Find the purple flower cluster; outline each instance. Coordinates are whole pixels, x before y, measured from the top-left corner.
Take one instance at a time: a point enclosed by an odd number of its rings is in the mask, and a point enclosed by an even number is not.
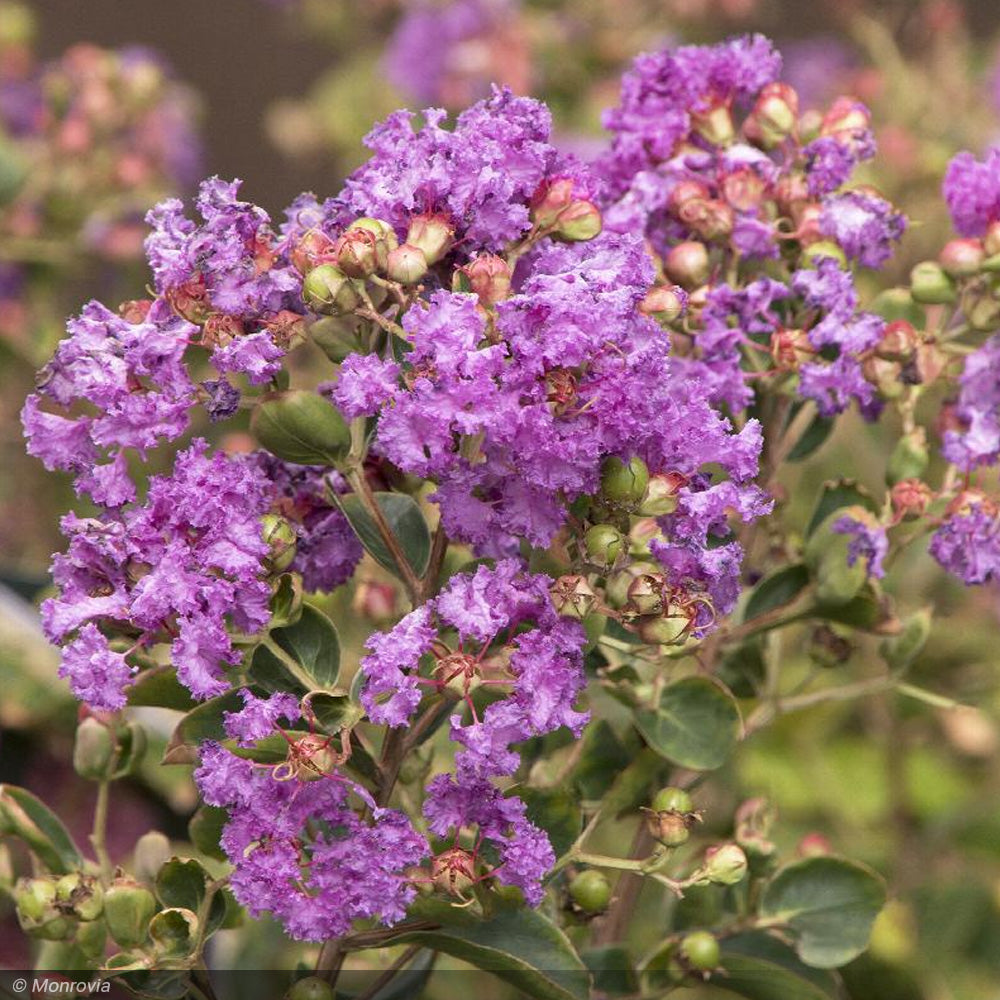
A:
[[[943,183],[943,193],[955,228],[962,236],[982,236],[993,222],[1000,221],[1000,147],[992,147],[987,152],[983,160],[977,160],[971,152],[961,152],[950,161]]]
[[[206,698],[228,690],[223,668],[238,661],[227,625],[252,634],[267,625],[270,590],[262,578],[267,547],[262,540],[260,518],[267,508],[266,481],[245,463],[219,454],[208,456],[206,442],[198,441],[178,455],[172,475],[151,478],[145,502],[109,509],[99,517],[85,518],[69,513],[61,524],[69,541],[68,551],[53,558],[53,576],[60,593],[41,606],[46,634],[54,643],[65,643],[61,670],[78,697],[95,707],[112,710],[123,707],[130,673],[121,654],[112,650],[99,625],[132,638],[133,649],[168,641],[179,678],[197,698]]]
[[[932,556],[947,570],[968,585],[976,585],[1000,578],[1000,519],[996,506],[981,494],[969,493],[959,497],[951,506],[948,513],[933,536],[929,550]]]
[[[978,466],[995,465],[1000,459],[1000,336],[994,335],[966,357],[963,371],[960,377],[960,390],[955,413],[962,426],[962,430],[949,430],[944,433],[943,451],[946,458],[965,472],[970,472]]]
[[[455,774],[437,776],[429,785],[424,808],[431,830],[440,837],[472,827],[495,846],[501,859],[495,876],[503,883],[518,886],[533,905],[541,901],[540,881],[555,860],[546,836],[526,819],[522,801],[504,796],[491,780],[513,775],[521,760],[513,744],[566,727],[578,737],[588,716],[572,707],[585,684],[581,652],[585,637],[580,624],[557,616],[550,601],[550,578],[526,573],[516,560],[502,560],[492,569],[486,567],[455,577],[437,598],[408,615],[390,631],[369,637],[370,654],[360,664],[366,681],[360,698],[372,722],[405,727],[419,707],[423,688],[451,688],[465,698],[471,720],[458,713],[451,717],[451,739],[461,747],[455,757]],[[504,697],[490,702],[480,716],[470,696],[479,686],[510,690]],[[456,651],[445,646],[442,635],[454,629],[459,641]],[[431,653],[435,665],[422,675],[422,662]]]
[[[403,918],[415,892],[405,873],[429,854],[427,844],[401,812],[377,808],[363,789],[334,772],[302,777],[242,759],[216,743],[205,743],[195,778],[205,802],[230,811],[221,843],[234,869],[229,882],[235,897],[254,917],[268,911],[280,920],[292,938],[317,942],[346,934],[354,920],[365,918],[392,924]],[[348,800],[352,791],[372,808],[372,821],[363,821]],[[273,716],[276,711],[288,718],[287,705],[249,706],[256,714]],[[233,734],[244,731],[244,722],[230,723]]]

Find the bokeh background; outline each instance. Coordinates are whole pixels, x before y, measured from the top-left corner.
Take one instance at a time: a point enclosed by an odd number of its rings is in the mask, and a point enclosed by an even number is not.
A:
[[[0,204],[0,264],[21,268],[17,290],[0,294],[0,777],[39,790],[82,833],[89,822],[92,790],[76,780],[68,764],[76,708],[55,676],[56,657],[38,632],[33,604],[45,587],[49,553],[59,546],[57,518],[73,499],[67,484],[24,455],[16,412],[68,315],[90,296],[141,297],[145,281],[134,230],[138,211],[168,192],[190,193],[198,173],[244,178],[244,196],[277,214],[302,190],[328,194],[364,155],[360,140],[375,119],[400,106],[462,105],[481,96],[493,77],[551,102],[562,144],[585,154],[600,142],[600,110],[615,102],[619,73],[637,53],[673,42],[712,42],[735,32],[763,31],[786,52],[786,74],[810,107],[847,92],[871,104],[881,154],[865,176],[907,212],[912,223],[887,281],[901,280],[914,262],[934,253],[949,233],[938,185],[948,159],[961,148],[981,151],[1000,136],[1000,4],[996,0],[803,3],[786,0],[483,0],[477,12],[448,20],[453,2],[429,3],[435,31],[396,0],[36,0],[0,9],[0,84],[25,77],[27,62],[47,65],[83,41],[109,50],[138,44],[158,51],[183,92],[184,117],[201,135],[196,171],[154,171],[147,184],[129,184],[128,220],[113,231],[122,239],[110,248],[82,238],[87,219],[68,222],[47,203],[32,216],[27,237],[16,196]],[[894,900],[877,926],[872,951],[845,972],[845,995],[863,1000],[1000,1000],[1000,595],[993,586],[964,592],[918,554],[895,569],[888,585],[908,611],[930,602],[940,609],[935,635],[915,667],[915,681],[970,706],[962,711],[881,699],[833,705],[788,717],[747,745],[700,802],[710,818],[730,816],[741,798],[766,794],[782,814],[778,840],[786,851],[817,830],[838,850],[871,863],[890,878]],[[156,767],[157,754],[117,799],[112,854],[120,858],[150,825],[182,841],[195,800],[184,770]],[[823,479],[849,472],[878,490],[886,451],[880,431],[849,420],[808,473],[789,472],[784,487],[808,499]],[[278,968],[289,956],[276,929],[266,923],[221,945],[220,962]],[[0,902],[0,964],[17,967],[28,958]],[[355,650],[364,636],[354,594],[338,594],[332,613],[356,623]],[[31,177],[63,176],[39,168],[48,136],[24,153]],[[71,162],[86,163],[101,141],[97,132],[77,150],[62,151]],[[24,141],[8,118],[0,128],[0,154]],[[862,678],[873,651],[860,646],[851,668]],[[92,209],[86,177],[74,203],[81,213]],[[30,10],[36,27],[26,35],[15,11]],[[660,916],[643,898],[652,939]],[[689,920],[697,922],[698,894],[691,894]],[[719,996],[717,989],[675,995]],[[788,657],[806,655],[793,640]]]

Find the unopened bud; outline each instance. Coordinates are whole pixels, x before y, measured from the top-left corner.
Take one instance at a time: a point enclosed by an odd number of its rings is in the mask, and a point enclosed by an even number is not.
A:
[[[301,236],[292,248],[290,254],[291,263],[303,276],[320,264],[330,262],[334,255],[334,240],[325,233],[317,229],[309,229]]]
[[[718,967],[721,955],[719,943],[713,935],[706,931],[696,931],[686,935],[680,942],[678,953],[682,962],[691,969],[706,975]]]
[[[797,93],[789,84],[781,82],[772,82],[762,89],[751,113],[750,118],[765,147],[770,148],[780,143],[794,130],[799,110],[799,102]]]
[[[886,662],[895,672],[908,667],[923,649],[930,635],[932,623],[931,609],[925,608],[919,610],[904,620],[901,631],[897,635],[886,638],[880,645],[879,651]]]
[[[333,264],[323,264],[312,269],[305,277],[302,288],[302,297],[305,304],[314,312],[325,315],[338,315],[349,312],[356,308],[361,300],[354,282],[342,271]]]
[[[911,293],[914,300],[924,304],[949,304],[955,302],[957,295],[954,280],[946,273],[940,264],[934,261],[926,261],[916,264],[910,274]]]
[[[582,872],[573,878],[568,887],[569,895],[575,907],[584,913],[590,915],[601,913],[607,908],[611,898],[611,887],[604,875],[599,871],[591,869]]]
[[[588,200],[577,200],[561,213],[557,224],[551,235],[557,239],[569,242],[581,242],[590,240],[599,235],[603,227],[603,219],[599,208],[592,202]]]
[[[24,932],[34,937],[50,941],[61,941],[69,937],[73,930],[75,921],[68,906],[62,907],[56,897],[56,880],[52,878],[21,879],[17,884],[14,894],[15,907],[19,923]]]
[[[890,492],[890,499],[894,513],[905,519],[912,519],[923,515],[933,499],[934,495],[930,487],[918,479],[908,479],[895,483]]]
[[[648,291],[639,306],[639,311],[645,315],[649,316],[663,325],[670,325],[682,316],[685,310],[688,296],[679,286],[659,285],[652,288]]]
[[[91,715],[81,721],[77,728],[74,744],[73,765],[76,773],[87,780],[98,781],[106,779],[109,775],[109,770],[115,754],[115,741],[110,729]]]
[[[902,362],[908,361],[912,357],[919,340],[918,333],[912,324],[905,320],[896,320],[887,324],[880,340],[875,350],[878,356],[885,359]]]
[[[823,117],[820,127],[820,135],[833,137],[842,142],[849,142],[854,135],[869,128],[871,120],[870,112],[862,103],[850,97],[838,97]]]
[[[364,228],[349,230],[336,240],[333,251],[334,261],[339,269],[348,277],[362,279],[367,277],[384,268],[388,252],[384,248],[380,258],[377,236],[371,231]]]
[[[405,243],[422,251],[428,266],[432,266],[443,258],[451,247],[454,240],[454,227],[445,216],[434,214],[422,214],[411,219]]]
[[[589,528],[584,537],[584,545],[589,559],[596,565],[602,568],[612,567],[627,551],[627,543],[620,531],[612,525],[604,524],[598,524]]]
[[[692,289],[705,284],[710,276],[710,262],[707,248],[702,243],[694,241],[685,241],[674,246],[668,253],[664,261],[664,269],[669,278],[686,289]]]
[[[734,223],[733,209],[723,201],[714,199],[706,200],[697,199],[686,202],[679,210],[678,217],[683,224],[703,239],[710,241],[725,239],[732,234]]]
[[[680,180],[671,190],[668,200],[668,207],[674,214],[678,213],[687,202],[694,200],[705,200],[711,198],[711,193],[708,187],[700,181],[692,180]]]
[[[666,578],[661,574],[641,574],[633,579],[628,588],[626,607],[638,616],[657,615],[662,614],[664,603],[664,593],[666,589]]]
[[[966,277],[978,273],[984,262],[986,255],[981,242],[976,239],[968,238],[964,239],[953,239],[947,242],[939,253],[938,260],[941,266],[947,274],[953,277]]]
[[[534,193],[530,205],[530,218],[535,225],[543,229],[547,229],[556,226],[561,215],[573,203],[575,182],[568,176],[543,180]]]
[[[600,233],[603,224],[600,211],[594,203],[578,196],[573,178],[561,177],[541,182],[533,197],[530,209],[532,222],[541,229],[549,231],[554,238],[570,241],[584,241],[592,239]]]
[[[550,590],[550,595],[554,609],[560,615],[581,620],[593,611],[597,603],[596,595],[586,578],[580,575],[564,575],[557,579]]]
[[[757,171],[749,167],[740,167],[723,177],[721,185],[722,196],[731,207],[741,212],[749,212],[758,208],[763,201],[766,191],[766,183]]]
[[[705,853],[704,872],[710,882],[720,885],[735,885],[742,881],[746,875],[748,867],[747,857],[743,850],[735,843],[729,843],[708,848]]]
[[[481,254],[459,270],[467,280],[472,292],[475,293],[484,307],[490,308],[509,296],[511,287],[511,270],[504,258],[491,254]]]
[[[795,214],[796,228],[794,234],[801,246],[805,247],[822,242],[826,242],[821,223],[823,211],[822,206],[816,203],[807,203],[799,207]]]
[[[426,258],[422,250],[410,244],[405,243],[389,252],[386,265],[386,274],[388,278],[401,284],[414,284],[420,281],[427,273],[428,267]]]
[[[268,547],[269,552],[265,560],[265,566],[271,573],[280,573],[289,567],[294,560],[296,554],[297,534],[291,524],[281,515],[269,513],[262,516],[262,540]]]
[[[658,517],[673,513],[677,510],[680,490],[688,483],[687,477],[675,472],[657,474],[651,477],[647,489],[646,495],[639,509],[641,515],[653,517]]]
[[[172,856],[170,841],[164,834],[158,831],[149,831],[137,840],[133,854],[133,868],[138,879],[142,881],[153,882],[162,865]]]
[[[77,872],[73,872],[59,878],[56,884],[56,903],[63,911],[70,910],[77,919],[84,922],[96,920],[103,913],[103,891],[96,878]]]
[[[115,880],[105,892],[104,903],[104,913],[109,932],[117,944],[125,949],[141,946],[147,939],[149,923],[157,908],[156,898],[148,888],[128,878],[122,877]]]
[[[771,354],[776,367],[783,371],[796,371],[802,363],[812,360],[816,352],[810,341],[807,332],[801,329],[786,329],[782,328],[771,334]]]
[[[686,641],[695,622],[696,612],[693,606],[684,607],[676,604],[668,604],[659,617],[644,619],[638,624],[638,633],[643,642],[653,645],[671,645],[680,644]]]
[[[735,138],[735,129],[731,113],[728,104],[721,101],[705,110],[692,114],[692,122],[694,131],[708,142],[717,146],[729,146]]]
[[[632,508],[639,504],[645,495],[649,480],[649,471],[644,461],[636,455],[630,458],[627,464],[616,456],[608,456],[601,465],[601,493],[604,499],[612,504]]]
[[[856,596],[868,578],[866,559],[859,558],[849,565],[849,553],[851,545],[851,535],[835,530],[835,525],[846,517],[870,526],[874,521],[874,516],[865,508],[857,504],[835,510],[814,530],[805,547],[804,560],[816,581],[816,598],[822,606],[837,606],[845,604]]]

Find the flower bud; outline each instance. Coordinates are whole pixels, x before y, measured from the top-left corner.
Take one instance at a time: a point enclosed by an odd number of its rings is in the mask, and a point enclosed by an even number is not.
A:
[[[491,254],[481,254],[459,270],[467,280],[472,292],[476,294],[483,307],[490,308],[508,297],[511,289],[511,270],[504,258]]]
[[[671,811],[687,814],[693,811],[693,802],[689,793],[685,790],[675,786],[666,786],[658,791],[651,802],[651,808],[656,812]]]
[[[880,643],[879,652],[892,670],[901,670],[909,666],[923,649],[930,635],[932,620],[931,610],[924,607],[905,619],[898,635],[888,637]]]
[[[821,227],[821,220],[823,212],[822,206],[817,203],[808,203],[798,207],[795,214],[796,228],[794,234],[801,246],[805,247],[825,241],[825,237]]]
[[[827,240],[819,240],[804,247],[801,254],[803,267],[815,267],[820,259],[830,258],[836,261],[841,268],[846,268],[847,260],[843,250],[834,242]]]
[[[925,261],[915,265],[910,274],[911,292],[914,301],[924,304],[949,304],[955,302],[957,295],[954,281],[936,261]]]
[[[793,132],[798,115],[799,105],[797,92],[789,84],[781,82],[772,82],[762,89],[748,119],[751,129],[764,148],[772,148],[777,145]]]
[[[679,286],[659,285],[652,288],[648,291],[639,306],[639,311],[643,314],[651,317],[661,324],[667,326],[683,316],[688,296]]]
[[[351,278],[363,279],[384,268],[387,258],[388,251],[379,252],[377,235],[371,230],[360,228],[349,230],[336,240],[333,250],[334,263],[346,275]]]
[[[775,366],[782,371],[797,371],[800,365],[811,360],[816,352],[810,341],[807,332],[801,329],[788,329],[782,328],[771,334],[771,353]]]
[[[334,465],[345,456],[350,446],[350,431],[340,412],[319,394],[305,390],[294,390],[266,396],[256,408],[251,419],[251,429],[260,444],[276,456],[290,462],[306,465]]]
[[[870,112],[862,103],[850,97],[842,96],[837,98],[823,117],[820,127],[820,136],[832,136],[842,142],[849,142],[854,134],[869,129],[871,121]]]
[[[77,919],[84,922],[96,920],[103,913],[103,891],[96,878],[77,872],[73,872],[59,878],[56,884],[56,903],[64,912],[69,908]]]
[[[56,897],[56,878],[42,878],[22,879],[17,883],[14,894],[14,902],[19,924],[25,933],[44,940],[55,941],[65,940],[72,933],[75,922],[71,915],[71,906],[61,906]]]
[[[702,243],[694,241],[685,241],[674,246],[668,253],[664,261],[664,270],[671,280],[686,289],[696,288],[706,283],[710,275],[710,262],[707,248]]]
[[[406,238],[405,244],[422,251],[428,266],[432,266],[443,258],[451,247],[454,240],[454,228],[446,216],[435,214],[422,214],[411,219]]]
[[[284,995],[284,1000],[336,1000],[336,994],[328,982],[317,976],[306,976],[296,981]]]
[[[735,885],[742,881],[746,875],[748,867],[747,857],[743,850],[735,843],[729,843],[708,848],[705,853],[704,873],[710,882],[720,885]]]
[[[895,483],[890,492],[890,499],[894,513],[898,516],[908,520],[924,515],[934,496],[929,486],[917,479],[908,479]]]
[[[664,600],[664,594],[667,584],[665,576],[661,574],[650,574],[644,573],[635,577],[630,584],[627,593],[627,609],[640,616],[653,615],[659,615],[663,612]]]
[[[142,881],[153,882],[162,865],[172,856],[170,841],[164,834],[158,831],[147,831],[136,843],[133,854],[133,868],[138,879]]]
[[[87,780],[100,781],[108,777],[112,761],[115,755],[115,740],[109,728],[92,716],[88,716],[81,721],[76,730],[73,755],[73,765],[76,773]]]
[[[561,616],[581,620],[593,611],[597,603],[596,595],[585,577],[578,575],[564,575],[557,579],[550,590],[550,595],[554,609]]]
[[[729,146],[735,138],[735,128],[728,103],[718,100],[714,105],[709,106],[706,110],[693,113],[691,117],[694,131],[708,142],[718,146]]]
[[[708,200],[694,199],[688,201],[679,209],[678,216],[680,221],[692,231],[703,239],[710,241],[725,239],[733,233],[734,215],[732,208],[723,201],[712,199]]]
[[[695,622],[696,610],[693,606],[685,607],[672,603],[666,606],[659,617],[644,619],[639,622],[638,633],[643,642],[652,645],[678,645],[686,641]]]
[[[281,573],[291,565],[296,555],[297,534],[292,526],[285,518],[269,512],[261,517],[262,529],[262,539],[269,551],[264,564],[271,573]]]
[[[711,193],[708,187],[700,181],[694,180],[680,180],[671,190],[668,200],[668,206],[671,212],[676,215],[687,202],[694,200],[705,200],[710,198]]]
[[[953,239],[946,243],[939,254],[938,261],[945,272],[952,277],[967,277],[978,273],[984,262],[986,255],[981,242],[976,239],[967,238],[965,239]]]
[[[599,567],[606,568],[613,566],[627,551],[627,543],[621,532],[612,525],[604,524],[597,524],[588,529],[584,537],[584,546],[590,560]]]
[[[679,955],[682,961],[693,970],[707,974],[718,967],[721,954],[718,942],[712,934],[706,931],[696,931],[686,935],[681,941],[679,948]]]
[[[679,492],[688,482],[688,478],[676,472],[654,474],[650,479],[645,498],[639,509],[639,513],[645,516],[658,517],[673,513],[677,509]]]
[[[902,436],[893,449],[887,464],[886,478],[889,485],[892,486],[904,480],[920,478],[927,469],[929,462],[929,452],[924,427],[917,426],[910,432]]]
[[[379,219],[370,217],[361,217],[353,222],[348,226],[347,233],[358,231],[370,232],[374,235],[386,253],[398,246],[398,239],[394,229],[389,223]]]
[[[599,871],[591,869],[582,872],[573,878],[568,887],[570,897],[576,908],[589,915],[593,915],[603,912],[607,907],[611,898],[611,888],[605,876]]]
[[[388,278],[401,284],[416,284],[426,275],[428,267],[426,258],[422,250],[415,246],[405,243],[389,252],[385,270]]]
[[[431,876],[432,884],[440,891],[453,895],[460,895],[473,886],[475,868],[473,855],[460,847],[453,847],[432,858]]]
[[[601,493],[604,499],[614,505],[632,508],[639,504],[645,495],[649,480],[648,468],[641,458],[634,456],[626,463],[616,456],[609,456],[603,461],[601,469]]]
[[[593,238],[599,234],[603,225],[600,210],[590,200],[577,197],[573,178],[561,177],[543,181],[532,198],[530,212],[531,221],[541,229],[549,231],[554,238],[570,241],[585,241]]]
[[[591,240],[601,233],[603,226],[603,219],[599,208],[592,202],[588,200],[577,200],[561,213],[556,227],[552,232],[553,238],[568,242],[579,242]]]
[[[741,212],[749,212],[759,208],[764,199],[766,192],[766,182],[756,170],[748,167],[742,167],[734,170],[723,178],[721,185],[722,196],[731,207]]]
[[[148,888],[133,880],[125,877],[116,878],[104,894],[104,913],[110,935],[118,945],[124,948],[140,947],[146,941],[150,921],[157,908],[156,898]]]
[[[905,320],[896,320],[887,324],[879,342],[875,349],[878,356],[887,360],[903,362],[908,361],[913,355],[919,340],[918,334],[912,323]]]
[[[346,274],[333,264],[322,264],[308,272],[303,282],[302,297],[306,306],[314,312],[324,315],[340,315],[351,311],[357,307],[361,301],[356,286]]]
[[[292,264],[303,276],[321,264],[330,262],[334,256],[334,240],[325,233],[317,229],[309,229],[299,238],[290,251],[290,259]]]

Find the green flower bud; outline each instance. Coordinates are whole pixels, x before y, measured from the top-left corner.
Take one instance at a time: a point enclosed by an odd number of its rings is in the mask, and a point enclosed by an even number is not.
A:
[[[162,865],[172,856],[170,841],[164,834],[158,831],[150,831],[140,837],[136,844],[133,855],[133,866],[137,879],[146,882],[153,882]]]
[[[651,802],[651,809],[658,812],[669,811],[678,812],[687,814],[693,812],[693,802],[689,794],[686,790],[673,786],[667,786],[658,791]]]
[[[104,894],[104,914],[110,935],[119,946],[127,949],[141,946],[147,939],[150,921],[157,910],[157,902],[153,893],[145,886],[129,878],[121,877],[114,881]]]
[[[52,878],[20,879],[15,890],[14,901],[19,923],[23,931],[30,936],[49,941],[64,941],[72,934],[76,922],[73,917],[71,904],[58,901],[56,893],[56,880]]]
[[[683,643],[690,633],[696,613],[695,608],[687,608],[672,604],[668,604],[660,616],[641,620],[638,625],[638,633],[643,642],[652,645],[674,645]]]
[[[364,229],[356,229],[345,233],[335,241],[333,252],[335,264],[348,278],[363,279],[368,277],[384,267],[388,252],[379,253],[377,236],[372,232]]]
[[[350,446],[350,430],[344,419],[336,408],[319,394],[305,390],[293,390],[287,392],[269,395],[257,406],[251,419],[251,429],[262,446],[283,460],[306,465],[334,465],[344,458]]]
[[[599,871],[590,869],[582,872],[574,877],[568,888],[570,898],[577,908],[587,914],[592,915],[603,912],[607,907],[611,898],[611,887],[604,875]]]
[[[920,479],[929,465],[929,454],[925,429],[919,426],[899,439],[893,450],[887,463],[886,480],[890,486],[908,479]]]
[[[729,843],[706,849],[705,855],[704,872],[710,882],[721,885],[734,885],[742,881],[746,875],[748,867],[747,857],[742,849],[734,843]]]
[[[432,266],[441,260],[452,246],[454,239],[454,228],[445,216],[432,214],[423,214],[415,217],[410,221],[405,243],[423,252],[427,265]]]
[[[954,281],[936,261],[925,261],[915,265],[910,274],[911,293],[914,301],[925,304],[949,304],[955,302],[957,295]]]
[[[339,315],[353,311],[361,302],[357,287],[352,279],[334,264],[326,263],[314,268],[304,277],[302,288],[302,298],[307,307],[316,313],[324,315]]]
[[[692,969],[699,972],[710,972],[718,967],[720,959],[720,948],[717,940],[712,934],[706,931],[697,931],[687,935],[681,940],[679,951],[681,959]]]
[[[511,269],[504,259],[496,255],[483,253],[476,257],[460,270],[472,292],[477,295],[481,304],[486,308],[490,308],[508,297],[511,289]]]
[[[560,214],[559,220],[551,235],[556,239],[567,242],[577,242],[588,241],[599,235],[603,227],[603,222],[600,210],[594,203],[588,200],[576,200]]]
[[[677,286],[663,285],[657,285],[648,291],[639,306],[639,311],[643,314],[651,317],[664,326],[668,326],[681,317],[685,308],[686,295]]]
[[[347,232],[360,231],[370,232],[377,238],[385,243],[388,250],[395,249],[399,244],[394,228],[387,222],[376,218],[368,217],[362,217],[352,222],[348,227]]]
[[[611,567],[623,556],[627,549],[627,543],[621,532],[611,525],[599,524],[591,527],[584,536],[584,545],[588,556],[595,565],[604,568]]]
[[[684,241],[674,246],[669,252],[664,260],[664,269],[668,277],[675,283],[688,290],[704,285],[711,273],[708,251],[704,244],[696,241]]]
[[[616,456],[609,456],[603,461],[601,469],[601,493],[606,500],[613,504],[629,508],[637,506],[644,498],[650,478],[647,466],[641,458],[634,456],[626,463]]]
[[[185,908],[167,908],[155,914],[149,922],[149,933],[155,944],[157,955],[164,957],[179,957],[189,953],[197,939],[198,919],[194,912]]]
[[[565,575],[557,579],[550,590],[550,595],[554,608],[559,615],[580,620],[589,615],[596,605],[598,598],[585,577],[578,575]]]
[[[659,811],[645,810],[646,820],[648,832],[660,843],[671,848],[680,846],[687,842],[690,836],[690,824],[685,814],[673,811]]]
[[[900,634],[883,640],[878,651],[893,670],[899,670],[907,666],[917,657],[924,647],[930,634],[932,615],[930,609],[924,608],[905,619]]]
[[[728,104],[720,100],[703,111],[692,114],[692,122],[695,132],[710,143],[717,146],[729,146],[735,138],[735,129],[731,113]]]
[[[77,774],[88,780],[99,781],[108,777],[110,768],[115,755],[115,740],[109,728],[91,715],[81,721],[76,730],[73,754],[73,765]]]
[[[427,260],[422,250],[409,244],[403,244],[389,253],[386,266],[386,274],[389,279],[404,284],[416,284],[426,275],[428,268]]]
[[[666,586],[666,579],[663,574],[657,573],[648,574],[644,573],[633,579],[629,586],[626,605],[627,609],[640,616],[653,615],[661,615],[664,605],[664,594]]]
[[[84,956],[91,958],[103,958],[105,951],[107,936],[106,926],[103,920],[94,920],[77,925],[74,943]]]
[[[148,739],[145,729],[141,724],[131,720],[126,726],[118,731],[118,760],[111,778],[120,778],[137,771],[145,755],[148,745]]]
[[[269,513],[262,516],[262,540],[268,545],[269,551],[265,564],[271,573],[280,573],[289,567],[294,560],[296,553],[297,535],[291,524],[281,515]]]
[[[307,976],[296,981],[285,995],[284,1000],[336,1000],[336,995],[328,982],[316,976]]]
[[[657,517],[672,513],[677,510],[679,490],[687,483],[687,478],[677,473],[662,473],[650,477],[645,498],[639,508],[639,513],[644,516]]]
[[[980,240],[976,239],[965,238],[963,239],[953,239],[947,242],[939,253],[938,260],[944,271],[952,277],[967,277],[978,273],[984,262],[986,255]]]
[[[815,267],[821,258],[832,258],[844,269],[847,265],[846,256],[839,245],[829,240],[820,240],[810,244],[802,249],[802,267]]]
[[[103,912],[103,891],[96,879],[78,872],[73,872],[60,877],[56,883],[56,901],[63,913],[69,908],[76,918],[84,922],[96,920]]]

